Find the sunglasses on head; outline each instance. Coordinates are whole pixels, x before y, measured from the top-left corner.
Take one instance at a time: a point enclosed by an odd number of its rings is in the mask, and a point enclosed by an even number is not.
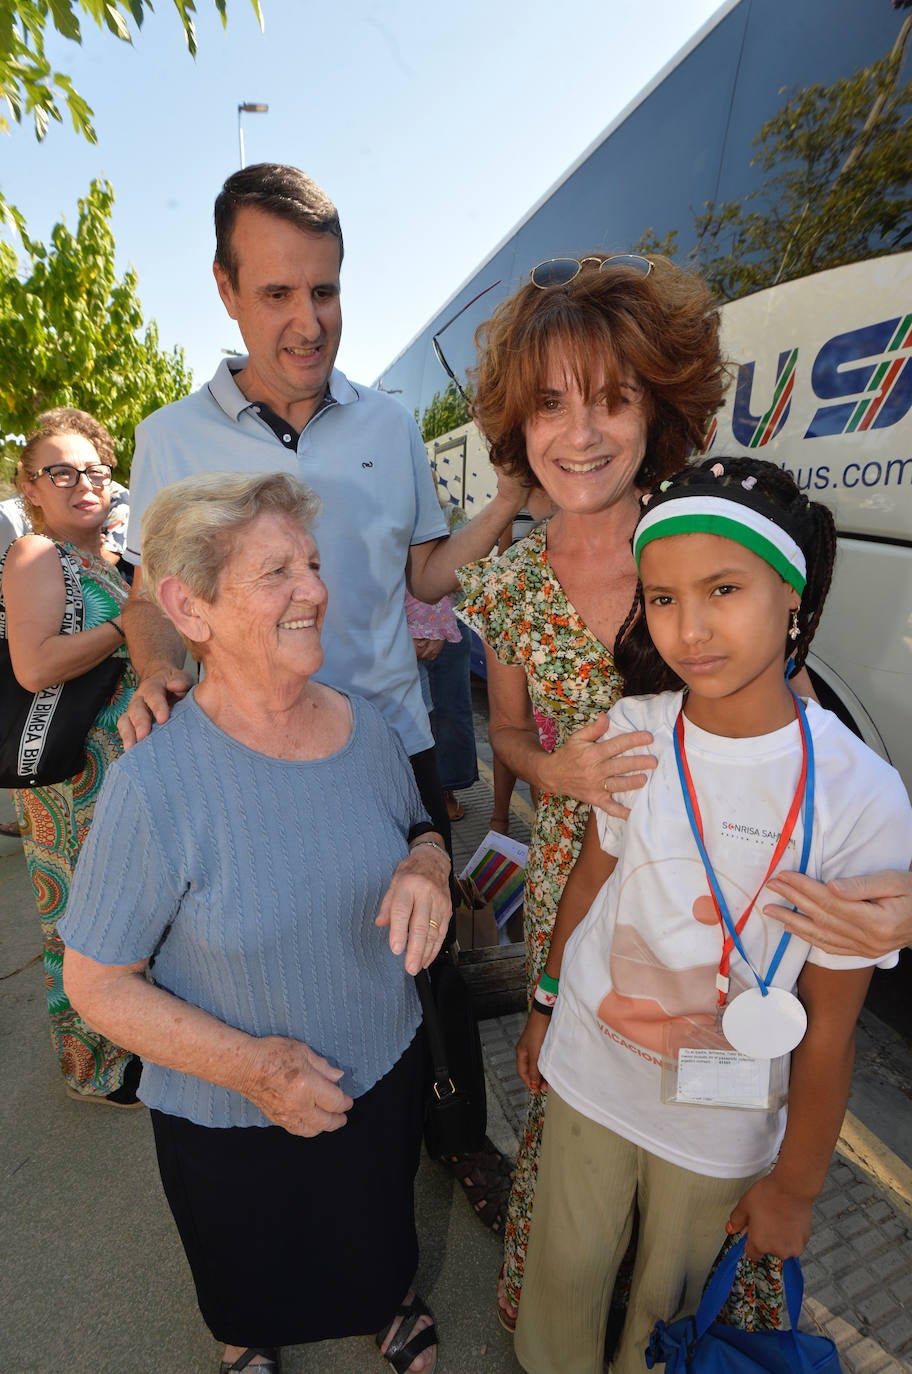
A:
[[[621,254],[605,258],[587,257],[580,259],[566,257],[549,259],[539,263],[530,271],[530,279],[535,286],[541,289],[563,286],[574,280],[585,267],[592,265],[600,272],[609,267],[616,268],[628,268],[642,276],[648,276],[654,268],[652,261],[639,255]],[[478,293],[440,327],[431,340],[434,351],[441,366],[453,382],[466,405],[471,409],[471,401],[446,359],[439,341],[441,335],[477,301],[501,282],[497,281]]]
[[[628,268],[643,276],[648,276],[653,269],[653,261],[638,255],[623,254],[610,256],[604,259],[596,257],[586,257],[579,259],[568,257],[554,258],[542,261],[530,271],[530,280],[537,288],[546,289],[567,285],[577,277],[584,268],[591,265],[599,272],[609,268]]]

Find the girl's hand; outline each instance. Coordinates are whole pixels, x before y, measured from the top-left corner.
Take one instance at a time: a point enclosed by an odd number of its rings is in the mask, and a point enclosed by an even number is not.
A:
[[[633,732],[602,740],[609,725],[608,716],[602,713],[594,720],[577,730],[557,749],[542,762],[540,770],[543,789],[554,795],[569,796],[625,820],[629,814],[629,808],[613,800],[611,793],[638,789],[645,785],[647,771],[654,769],[658,761],[652,756],[644,754],[628,755],[627,751],[646,748],[653,741],[649,732]]]
[[[755,1262],[765,1253],[783,1258],[801,1257],[810,1236],[812,1199],[789,1191],[776,1181],[775,1171],[757,1182],[744,1194],[732,1211],[727,1228],[732,1235],[747,1230],[746,1258]]]
[[[518,1075],[531,1092],[541,1092],[547,1085],[539,1070],[538,1063],[539,1056],[549,1025],[550,1017],[531,1009],[527,1023],[516,1046],[516,1061]]]

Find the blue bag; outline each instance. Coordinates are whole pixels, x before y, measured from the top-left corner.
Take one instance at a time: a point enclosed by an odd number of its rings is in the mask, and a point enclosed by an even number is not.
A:
[[[787,1259],[784,1264],[784,1284],[791,1331],[767,1330],[749,1332],[718,1323],[714,1320],[725,1304],[746,1244],[746,1235],[724,1258],[706,1286],[696,1315],[679,1319],[668,1325],[660,1320],[654,1328],[644,1357],[648,1369],[665,1362],[665,1374],[791,1374],[840,1374],[840,1365],[835,1344],[828,1338],[802,1332],[797,1329],[803,1297],[803,1277],[798,1259]]]

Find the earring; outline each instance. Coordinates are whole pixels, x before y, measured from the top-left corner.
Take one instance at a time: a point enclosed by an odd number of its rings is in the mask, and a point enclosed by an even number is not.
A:
[[[791,612],[791,621],[788,633],[788,637],[792,642],[796,641],[800,633],[798,622],[798,610],[794,608]]]

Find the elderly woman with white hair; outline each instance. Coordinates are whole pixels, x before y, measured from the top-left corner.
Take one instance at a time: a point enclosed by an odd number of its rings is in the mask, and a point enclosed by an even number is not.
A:
[[[160,492],[143,519],[144,580],[206,672],[165,724],[111,768],[80,863],[64,928],[66,989],[83,1016],[144,1060],[139,1096],[150,1106],[163,1185],[189,1259],[204,1320],[226,1349],[221,1370],[278,1369],[279,1347],[370,1332],[398,1374],[422,1374],[435,1366],[437,1337],[430,1312],[411,1286],[418,1260],[412,1188],[419,1155],[425,1064],[414,978],[438,953],[449,916],[449,858],[428,822],[403,748],[373,706],[316,682],[327,593],[310,527],[318,501],[301,482],[283,473],[249,477],[225,473],[185,479]]]

